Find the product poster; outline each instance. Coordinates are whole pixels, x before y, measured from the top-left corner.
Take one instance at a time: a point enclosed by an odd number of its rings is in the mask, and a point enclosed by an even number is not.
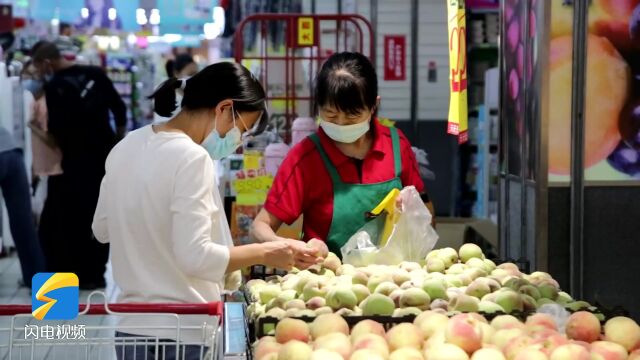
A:
[[[445,0],[448,8],[448,36],[450,67],[450,104],[448,116],[448,134],[457,135],[459,143],[465,143],[468,139],[467,69],[466,24],[465,4],[464,0]]]
[[[595,0],[590,2],[588,20],[585,104],[585,180],[595,182],[627,181],[640,180],[640,0]],[[569,182],[571,143],[571,96],[573,8],[568,1],[552,1],[552,10],[549,75],[549,180],[558,183]]]
[[[36,20],[47,21],[57,17],[61,22],[74,24],[83,29],[88,29],[90,33],[97,29],[113,29],[129,31],[134,31],[139,29],[135,16],[136,10],[139,6],[139,0],[29,0],[29,7],[28,12],[29,17]],[[116,8],[116,20],[109,19],[109,9]],[[81,11],[85,7],[88,11],[88,17],[82,18]]]
[[[384,40],[384,81],[406,81],[406,35],[385,35]]]

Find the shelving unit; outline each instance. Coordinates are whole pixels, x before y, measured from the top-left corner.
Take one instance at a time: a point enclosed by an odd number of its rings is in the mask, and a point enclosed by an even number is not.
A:
[[[498,153],[497,124],[497,96],[499,83],[488,80],[487,75],[489,69],[497,67],[499,56],[499,7],[489,1],[467,1],[467,54],[468,76],[469,136],[469,143],[460,146],[460,176],[459,193],[456,212],[458,216],[497,219],[497,157]],[[495,92],[495,104],[486,98],[492,97]]]

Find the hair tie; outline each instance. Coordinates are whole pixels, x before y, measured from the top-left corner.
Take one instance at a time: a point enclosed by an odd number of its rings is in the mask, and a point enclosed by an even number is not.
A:
[[[180,89],[184,91],[186,87],[187,81],[187,79],[181,79],[181,84]]]

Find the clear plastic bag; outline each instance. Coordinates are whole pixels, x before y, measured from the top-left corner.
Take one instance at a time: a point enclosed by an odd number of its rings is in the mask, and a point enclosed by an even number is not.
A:
[[[438,235],[431,225],[432,215],[424,203],[415,187],[411,186],[403,189],[400,193],[401,209],[394,208],[395,214],[383,213],[367,223],[349,239],[341,249],[343,263],[361,266],[372,264],[396,265],[403,261],[409,261],[418,262],[424,260],[427,254],[435,245],[438,239]],[[382,238],[386,221],[393,221],[392,231],[386,240]]]

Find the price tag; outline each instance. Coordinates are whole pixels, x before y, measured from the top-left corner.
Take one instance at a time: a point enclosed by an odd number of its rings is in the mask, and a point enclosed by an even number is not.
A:
[[[233,180],[233,185],[237,194],[237,198],[236,200],[239,205],[262,205],[266,199],[267,194],[273,183],[273,178],[270,176],[260,176],[256,177]]]
[[[257,170],[261,168],[262,167],[261,165],[263,157],[262,155],[256,154],[245,153],[243,157],[244,159],[244,169],[247,170]]]

